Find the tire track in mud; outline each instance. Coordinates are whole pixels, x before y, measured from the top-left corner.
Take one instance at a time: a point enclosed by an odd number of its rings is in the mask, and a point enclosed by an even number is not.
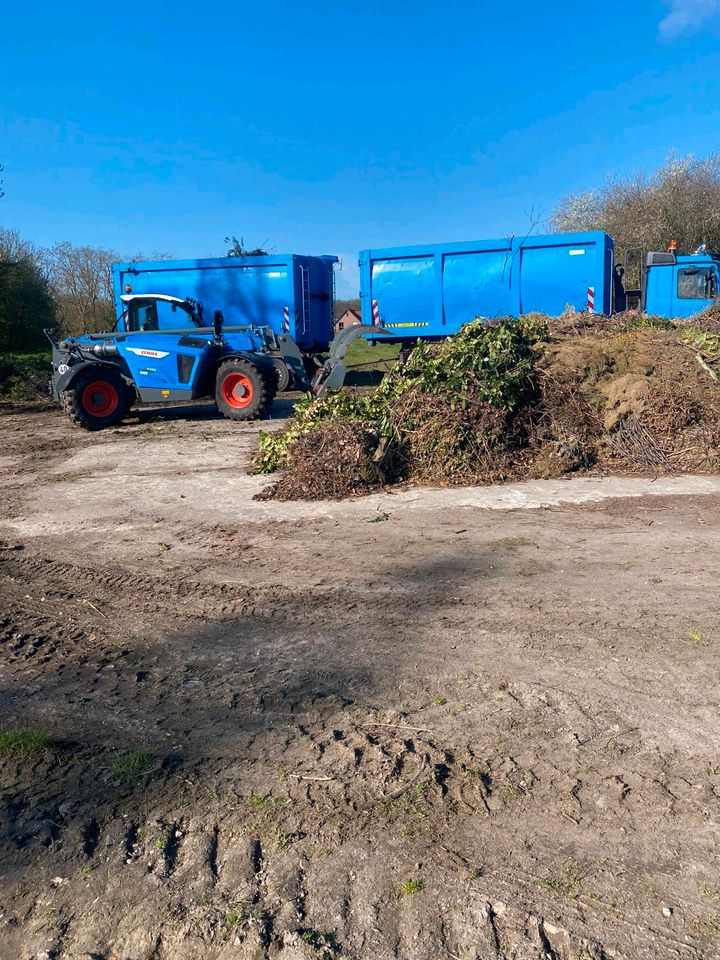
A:
[[[177,624],[180,631],[186,632],[188,620],[219,625],[225,622],[251,622],[263,627],[302,630],[317,628],[322,630],[345,629],[352,620],[351,611],[367,607],[378,627],[412,634],[432,621],[438,612],[447,606],[447,598],[441,586],[427,590],[418,614],[421,621],[409,623],[403,609],[415,585],[367,581],[353,584],[329,583],[311,590],[304,583],[295,588],[279,584],[256,586],[241,582],[219,582],[163,573],[148,575],[123,567],[111,571],[24,553],[17,549],[4,549],[0,545],[0,574],[29,591],[40,592],[46,601],[88,604],[98,615],[97,632],[107,633],[109,619],[127,615],[128,608],[137,616],[159,617],[164,628]],[[459,598],[452,598],[453,608],[461,602]]]
[[[656,926],[643,931],[632,917],[613,916],[613,939],[627,942],[627,950],[606,948],[600,940],[586,932],[588,903],[562,903],[563,923],[558,925],[542,910],[532,878],[511,868],[489,870],[470,884],[440,861],[426,865],[425,873],[433,878],[426,892],[411,898],[398,897],[393,879],[399,868],[383,869],[360,853],[362,846],[336,847],[322,860],[312,855],[301,837],[294,846],[266,850],[248,820],[223,814],[183,823],[152,819],[127,829],[114,822],[98,834],[95,850],[102,855],[117,843],[126,855],[123,880],[93,864],[80,883],[63,881],[54,898],[56,957],[75,957],[81,954],[63,952],[62,942],[81,945],[92,956],[126,955],[142,960],[194,957],[215,960],[236,955],[227,946],[243,948],[237,955],[291,960],[319,958],[429,960],[442,956],[496,958],[500,960],[656,960],[660,957],[684,960],[707,956],[699,945]],[[107,908],[118,901],[118,883],[132,886],[134,902],[143,905],[132,915],[132,924],[114,922]],[[46,906],[41,902],[29,910],[28,923],[45,934]],[[181,834],[175,850],[168,851],[170,835]],[[6,954],[0,944],[0,957],[30,957],[27,953]]]
[[[505,960],[705,957],[703,937],[688,943],[639,915],[613,913],[604,891],[592,897],[569,886],[547,891],[541,884],[569,884],[539,852],[527,854],[523,868],[511,859],[512,845],[493,844],[493,832],[519,843],[536,815],[560,808],[576,821],[553,841],[573,844],[581,831],[634,832],[650,819],[671,833],[682,805],[681,840],[718,817],[717,794],[702,795],[705,813],[693,805],[702,773],[694,764],[651,755],[631,737],[610,737],[611,711],[587,712],[578,696],[543,693],[517,681],[504,691],[476,670],[473,687],[461,697],[480,703],[472,719],[477,738],[468,744],[459,725],[433,733],[434,722],[420,710],[381,719],[353,704],[325,709],[317,688],[305,692],[289,673],[277,703],[291,718],[271,735],[258,738],[250,766],[239,765],[227,750],[200,769],[211,784],[222,774],[239,792],[240,809],[232,816],[199,793],[191,805],[177,799],[180,780],[172,781],[157,811],[157,797],[132,799],[132,822],[105,819],[84,804],[78,824],[62,821],[47,838],[69,876],[53,893],[57,932],[51,932],[57,957],[125,955],[142,960],[329,957],[430,960],[443,956]],[[66,670],[95,645],[104,656],[118,628],[82,605],[75,611],[83,622],[67,625],[54,610],[83,596],[114,618],[129,599],[167,625],[186,618],[219,620],[247,616],[267,625],[346,623],[347,609],[366,588],[320,587],[309,604],[298,592],[264,586],[254,589],[252,602],[234,604],[244,586],[202,582],[196,577],[174,581],[117,568],[109,572],[6,550],[0,554],[0,575],[15,578],[19,617],[2,619],[0,639],[18,664],[62,662]],[[377,580],[372,597],[375,626],[392,627],[399,591]],[[440,836],[455,858],[458,850],[487,851],[479,878],[468,882],[473,859],[455,859],[452,870],[437,851]],[[273,807],[273,817],[257,828],[252,797],[272,795],[286,790],[291,805]],[[426,890],[409,899],[398,896],[398,882],[421,861]],[[628,946],[624,953],[604,948],[602,928],[589,935],[586,918],[604,916],[610,925],[608,940]],[[45,938],[34,953],[47,949],[47,906],[39,900],[29,913]],[[37,613],[23,594],[37,595],[42,586],[49,613]],[[338,887],[337,909],[329,913],[321,908],[329,886]],[[439,594],[426,600],[429,618],[446,602]],[[676,911],[691,916],[694,905],[678,893]],[[381,841],[363,847],[369,822]],[[399,598],[407,611],[412,589]],[[140,683],[127,695],[143,697]],[[320,856],[319,844],[328,844],[328,857]],[[448,836],[463,830],[454,845]],[[92,873],[77,877],[82,865]]]
[[[72,600],[88,594],[113,606],[131,601],[135,610],[147,613],[170,613],[178,616],[217,620],[244,617],[283,623],[314,623],[322,619],[317,611],[318,596],[308,597],[306,589],[291,590],[281,586],[266,587],[250,586],[243,583],[203,581],[184,577],[178,578],[161,573],[152,577],[126,569],[109,572],[42,557],[25,556],[2,551],[0,555],[0,574],[34,586],[42,585],[44,595],[55,600]],[[349,591],[342,588],[328,588],[323,593],[323,602],[331,610],[344,611]],[[378,604],[389,607],[393,604],[377,597]]]

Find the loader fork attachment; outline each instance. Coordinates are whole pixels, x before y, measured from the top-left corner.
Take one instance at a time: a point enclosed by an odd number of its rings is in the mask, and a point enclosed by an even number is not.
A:
[[[347,369],[344,359],[348,348],[352,342],[360,337],[372,334],[392,335],[391,332],[377,326],[357,324],[343,330],[335,337],[330,345],[329,353],[325,362],[312,379],[311,390],[314,396],[318,398],[322,397],[330,390],[338,390],[344,385]]]

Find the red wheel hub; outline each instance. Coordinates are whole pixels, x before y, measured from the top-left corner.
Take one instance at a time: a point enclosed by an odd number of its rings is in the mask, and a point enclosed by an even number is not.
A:
[[[108,381],[97,380],[86,385],[82,393],[82,405],[86,412],[97,417],[104,417],[109,416],[115,412],[119,404],[119,397],[117,389]]]
[[[254,394],[254,390],[252,382],[245,374],[235,372],[229,374],[222,380],[221,391],[223,398],[229,406],[240,409],[245,408],[252,402]]]

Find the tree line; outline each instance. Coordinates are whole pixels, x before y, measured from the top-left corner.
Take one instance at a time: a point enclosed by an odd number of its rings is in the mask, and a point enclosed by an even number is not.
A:
[[[164,252],[139,253],[124,255],[113,249],[76,245],[66,241],[57,243],[47,248],[37,246],[23,239],[16,230],[0,227],[0,353],[15,352],[31,352],[48,346],[42,330],[53,328],[61,338],[112,329],[116,320],[111,267],[114,262],[172,259],[172,255]],[[263,247],[246,247],[243,240],[232,236],[226,238],[226,256],[263,256],[269,252]]]
[[[720,152],[700,158],[672,156],[654,172],[611,177],[598,188],[569,193],[563,197],[549,218],[550,227],[555,232],[602,230],[613,236],[617,262],[625,262],[631,273],[632,282],[637,283],[642,251],[664,251],[672,239],[676,241],[679,254],[692,253],[703,243],[709,251],[720,251]]]
[[[23,239],[16,230],[0,227],[0,352],[31,352],[47,345],[43,332],[44,327],[55,329],[61,337],[112,329],[116,320],[112,284],[111,264],[118,260],[167,259],[170,255],[154,253],[147,257],[142,254],[126,257],[111,249],[74,245],[69,242],[59,242],[47,248],[39,247]]]
[[[681,253],[691,252],[704,242],[709,250],[720,251],[720,152],[700,158],[672,156],[654,172],[612,177],[597,188],[566,194],[550,215],[547,226],[554,232],[605,230],[615,239],[617,261],[631,260],[634,252],[665,249],[670,240],[675,240]],[[114,250],[61,242],[47,248],[38,247],[21,238],[16,230],[0,227],[0,352],[35,350],[44,347],[43,327],[54,327],[62,337],[112,328],[115,318],[111,272],[112,261],[146,259],[142,254],[126,257]],[[248,247],[242,238],[226,237],[227,256],[266,255],[266,246]],[[628,278],[636,283],[641,258],[636,256],[634,268],[631,263]],[[151,259],[168,259],[168,254],[152,253]],[[4,193],[0,178],[0,198]]]

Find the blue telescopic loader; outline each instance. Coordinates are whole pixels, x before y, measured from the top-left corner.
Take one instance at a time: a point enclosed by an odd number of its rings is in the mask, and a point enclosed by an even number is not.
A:
[[[291,380],[295,387],[321,396],[329,389],[339,389],[345,380],[344,356],[351,341],[372,331],[361,325],[343,330],[331,343],[328,355],[313,370],[290,333],[278,333],[270,326],[257,325],[225,327],[223,312],[214,310],[211,328],[205,324],[202,305],[192,298],[183,299],[165,294],[126,294],[121,297],[124,310],[113,332],[90,334],[57,342],[47,330],[52,347],[52,394],[75,424],[92,431],[120,423],[137,403],[155,404],[189,402],[207,398],[214,399],[219,411],[228,419],[244,421],[265,417],[279,388]]]

